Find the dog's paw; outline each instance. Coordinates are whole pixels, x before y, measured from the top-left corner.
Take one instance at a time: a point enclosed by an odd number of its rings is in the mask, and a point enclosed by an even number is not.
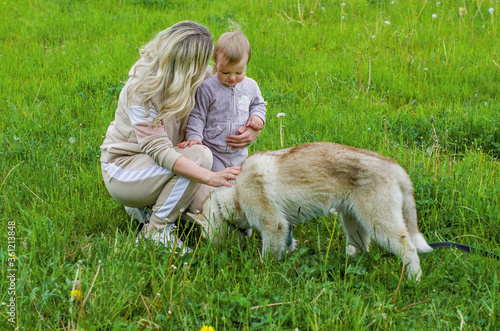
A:
[[[349,256],[354,257],[357,255],[358,251],[356,247],[352,245],[349,244],[346,249],[346,252]]]

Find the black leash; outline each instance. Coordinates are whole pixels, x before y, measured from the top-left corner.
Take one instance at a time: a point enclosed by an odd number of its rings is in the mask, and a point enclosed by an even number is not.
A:
[[[433,249],[440,248],[455,248],[461,251],[468,253],[480,253],[485,256],[490,257],[497,258],[495,259],[500,260],[500,256],[491,252],[474,247],[452,242],[437,242],[435,243],[429,243],[429,247],[430,245]]]
[[[480,253],[487,257],[492,257],[498,259],[496,260],[500,260],[500,256],[491,252],[474,247],[461,244],[453,242],[437,242],[435,243],[429,243],[428,245],[434,249],[441,248],[455,248],[461,251],[468,253],[473,253],[471,254]],[[382,256],[383,258],[391,256],[395,256],[394,255],[393,253],[387,253]]]

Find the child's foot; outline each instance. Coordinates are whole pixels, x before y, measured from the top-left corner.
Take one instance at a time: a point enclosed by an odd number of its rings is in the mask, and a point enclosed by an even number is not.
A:
[[[167,249],[171,250],[175,248],[177,253],[178,249],[181,255],[192,252],[192,249],[184,245],[183,241],[178,238],[177,237],[174,232],[175,224],[168,224],[165,228],[161,229],[154,229],[147,230],[147,227],[144,227],[140,232],[136,241],[137,244],[140,239],[149,240],[153,241],[157,244],[159,243],[166,247]]]

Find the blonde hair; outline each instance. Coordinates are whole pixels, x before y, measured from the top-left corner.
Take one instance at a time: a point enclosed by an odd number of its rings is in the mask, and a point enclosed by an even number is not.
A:
[[[205,73],[208,66],[213,47],[212,35],[206,27],[190,21],[182,21],[161,32],[140,50],[143,61],[139,61],[135,70],[142,67],[144,71],[139,80],[130,87],[143,97],[143,105],[149,114],[149,108],[152,107],[157,110],[158,114],[153,121],[153,125],[157,125],[161,120],[173,118],[177,120],[187,116],[193,108],[195,103],[195,93],[198,86],[203,82]]]
[[[237,28],[238,30],[231,32],[227,32],[221,35],[217,41],[214,48],[213,59],[216,63],[218,55],[223,56],[229,66],[236,65],[243,59],[245,55],[248,55],[247,64],[250,60],[251,54],[251,48],[250,44],[248,40],[238,27]],[[217,71],[216,65],[214,65],[214,71]]]

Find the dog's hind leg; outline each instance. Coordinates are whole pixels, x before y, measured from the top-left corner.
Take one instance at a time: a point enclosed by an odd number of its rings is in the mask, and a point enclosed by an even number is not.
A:
[[[399,256],[404,261],[407,266],[408,277],[418,279],[421,277],[420,262],[416,249],[411,239],[410,234],[406,226],[400,213],[393,213],[385,216],[383,222],[373,220],[365,223],[366,225],[371,224],[371,230],[367,229],[373,239],[381,246],[389,250],[394,254]]]
[[[370,243],[370,236],[367,232],[363,226],[354,215],[349,212],[345,211],[340,213],[340,217],[342,221],[343,228],[347,236],[347,241],[348,245],[346,249],[346,253],[352,257],[356,256],[359,252],[363,251],[368,252]]]

